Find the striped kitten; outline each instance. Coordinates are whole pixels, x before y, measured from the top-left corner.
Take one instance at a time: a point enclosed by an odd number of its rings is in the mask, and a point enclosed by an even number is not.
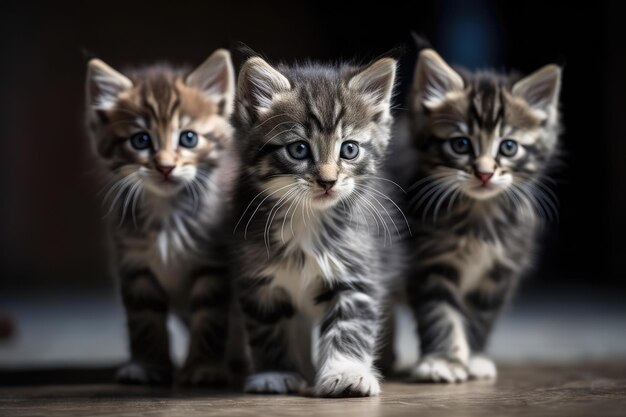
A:
[[[390,106],[395,74],[395,60],[384,58],[363,69],[332,65],[274,66],[255,56],[246,62],[240,73],[234,122],[242,169],[240,177],[238,197],[240,219],[237,225],[237,290],[245,318],[255,373],[246,379],[245,390],[249,392],[284,393],[300,391],[313,379],[316,396],[376,396],[380,391],[377,372],[374,368],[380,324],[384,282],[391,273],[391,266],[383,264],[385,238],[375,234],[389,232],[386,215],[381,208],[387,203],[375,176],[389,140],[392,121]],[[315,324],[319,324],[318,343],[312,354],[311,337]],[[312,366],[312,356],[316,356],[316,366]]]
[[[89,62],[87,77],[87,113],[88,125],[103,174],[109,181],[105,199],[109,206],[116,272],[119,277],[130,337],[131,362],[118,371],[118,380],[128,383],[166,384],[171,382],[173,373],[169,350],[166,320],[168,312],[178,313],[190,328],[190,348],[180,377],[181,383],[210,384],[224,381],[227,376],[224,361],[231,293],[226,262],[226,250],[229,196],[236,170],[225,154],[233,133],[228,118],[232,111],[235,84],[230,55],[226,50],[218,50],[193,72],[162,66],[151,66],[123,75],[96,58]]]
[[[460,382],[468,379],[495,378],[496,369],[492,361],[482,355],[496,317],[515,289],[520,277],[529,267],[536,247],[537,231],[542,215],[556,214],[551,192],[543,183],[556,154],[559,129],[558,109],[561,69],[554,65],[549,65],[518,81],[489,72],[461,74],[453,70],[432,49],[421,51],[416,69],[411,101],[410,133],[416,154],[407,166],[416,167],[412,177],[405,184],[413,184],[409,197],[413,231],[412,248],[413,267],[407,283],[409,301],[417,319],[422,359],[412,374],[415,379],[438,382]]]

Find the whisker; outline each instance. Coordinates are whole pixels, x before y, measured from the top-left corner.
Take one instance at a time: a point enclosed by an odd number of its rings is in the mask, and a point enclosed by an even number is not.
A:
[[[401,186],[397,183],[387,178],[382,177],[373,175],[363,175],[356,178],[371,178],[388,182],[394,185],[395,186],[405,194],[408,192]]]
[[[247,237],[247,231],[250,224],[255,215],[258,211],[259,209],[267,199],[276,193],[286,188],[290,187],[294,187],[298,185],[299,184],[289,184],[287,185],[279,188],[268,195],[261,201],[252,214],[246,225],[246,227],[244,231],[244,241]]]
[[[298,189],[290,189],[276,202],[269,212],[264,231],[264,240],[268,253],[268,258],[270,255],[270,241],[271,239],[269,235],[271,231],[271,225],[273,222],[280,209],[288,202],[291,195],[298,192]]]
[[[381,191],[369,186],[363,184],[359,184],[360,186],[365,187],[375,193],[389,201],[397,210],[400,213],[404,220],[408,231],[410,236],[412,236],[412,234],[408,220],[403,212],[399,206],[388,196],[382,192]]]
[[[281,231],[281,239],[283,243],[285,243],[284,236],[284,228],[290,211],[296,202],[298,202],[300,197],[304,191],[302,190],[298,190],[298,192],[294,198],[291,200],[293,200],[285,213],[282,224]],[[292,230],[292,236],[296,236],[293,232],[293,228]],[[295,213],[295,208],[294,211]]]
[[[458,186],[459,185],[450,185],[450,186],[446,192],[440,197],[434,209],[433,218],[436,223],[437,219],[437,216],[440,209],[442,205],[446,198],[448,198],[457,190]]]

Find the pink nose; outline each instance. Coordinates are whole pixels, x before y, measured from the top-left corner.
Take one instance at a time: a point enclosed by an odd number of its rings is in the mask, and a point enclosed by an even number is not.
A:
[[[483,185],[486,185],[489,181],[493,175],[493,172],[486,173],[484,172],[479,172],[477,171],[475,175],[481,181]]]
[[[175,167],[171,165],[163,166],[165,165],[157,165],[157,170],[161,172],[166,179]]]

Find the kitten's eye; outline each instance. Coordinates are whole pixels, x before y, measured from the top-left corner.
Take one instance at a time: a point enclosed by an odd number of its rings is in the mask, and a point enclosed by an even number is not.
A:
[[[297,160],[301,160],[307,158],[310,154],[310,150],[309,146],[306,142],[302,141],[298,141],[287,145],[287,149],[290,156]]]
[[[184,131],[180,134],[179,138],[179,142],[180,146],[187,148],[193,148],[197,146],[198,142],[198,137],[196,133],[192,131]]]
[[[458,154],[467,154],[471,152],[472,148],[472,147],[471,143],[469,139],[464,137],[458,137],[460,138],[455,138],[451,139],[451,147],[454,152]]]
[[[357,143],[352,141],[346,141],[341,145],[340,156],[341,158],[349,160],[353,159],[357,157],[359,153],[359,147]]]
[[[503,155],[507,157],[512,157],[517,153],[518,149],[518,145],[516,141],[509,139],[508,139],[501,142],[499,151]]]
[[[144,150],[150,148],[152,145],[152,141],[150,135],[146,132],[140,132],[131,136],[130,141],[132,147],[137,150]]]

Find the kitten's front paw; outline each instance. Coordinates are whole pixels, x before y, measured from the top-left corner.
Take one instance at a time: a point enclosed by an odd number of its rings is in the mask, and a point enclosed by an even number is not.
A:
[[[123,384],[136,385],[170,385],[172,381],[172,370],[168,367],[141,364],[137,362],[130,362],[119,369],[116,375],[116,381]]]
[[[316,379],[315,390],[315,394],[320,397],[356,397],[375,396],[380,393],[380,386],[377,375],[371,371],[368,367],[361,365],[355,365],[353,366],[327,367],[320,371]]]
[[[178,378],[178,384],[185,386],[199,386],[219,388],[224,388],[228,387],[230,381],[228,372],[221,366],[206,364],[188,364],[182,369]]]
[[[454,383],[467,381],[468,377],[466,366],[457,360],[453,360],[442,356],[434,356],[428,356],[421,360],[415,369],[411,373],[411,380],[418,382],[431,382]]]
[[[293,372],[263,372],[254,374],[246,378],[244,386],[244,391],[250,393],[279,394],[284,394],[300,392],[302,390],[307,386],[305,379],[297,373]]]
[[[480,355],[476,355],[471,357],[468,363],[469,378],[474,379],[495,379],[497,375],[496,367],[493,361],[486,357]]]

